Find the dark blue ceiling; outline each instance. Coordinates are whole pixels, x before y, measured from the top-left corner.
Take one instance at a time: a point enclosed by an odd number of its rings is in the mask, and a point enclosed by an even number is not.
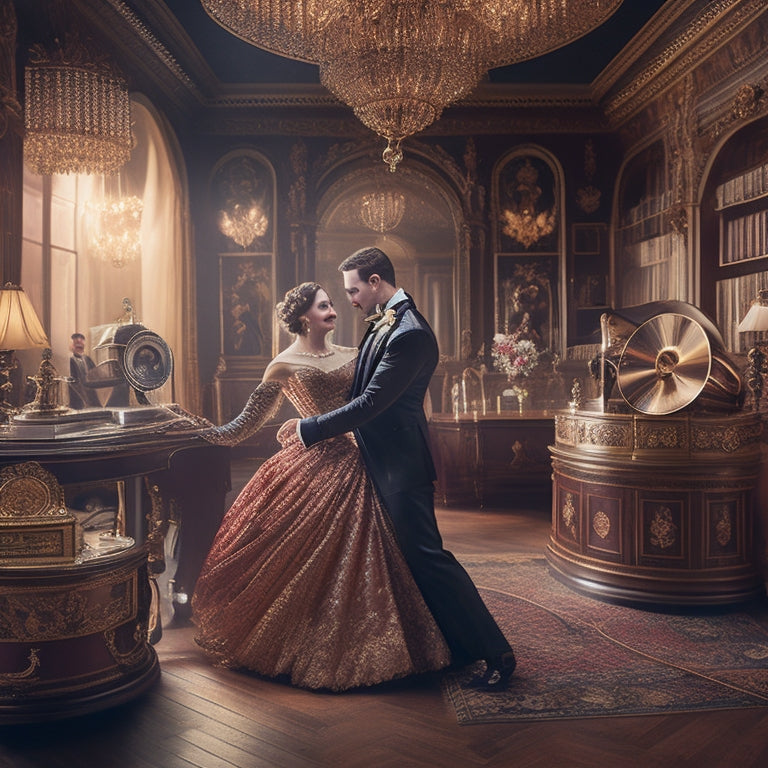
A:
[[[533,60],[492,70],[489,74],[490,83],[566,83],[575,84],[592,82],[607,65],[667,0],[625,0],[614,15],[599,28],[569,45]],[[284,58],[261,50],[243,41],[226,31],[210,18],[198,0],[164,0],[186,31],[219,80],[226,83],[319,83],[317,66]]]

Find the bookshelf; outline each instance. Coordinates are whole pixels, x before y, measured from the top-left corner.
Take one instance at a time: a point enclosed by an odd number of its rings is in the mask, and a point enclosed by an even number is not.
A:
[[[702,268],[702,307],[714,316],[730,353],[744,353],[753,340],[738,332],[737,327],[760,290],[768,287],[768,139],[768,119],[763,118],[738,131],[722,147],[712,167],[704,193],[701,216]]]
[[[610,258],[608,248],[607,227],[606,223],[573,223],[571,227],[571,244],[568,261],[568,347],[587,344],[599,337],[600,316],[610,308]]]
[[[670,213],[674,206],[673,193],[667,188],[665,172],[666,165],[663,146],[655,144],[643,151],[629,163],[620,189],[621,211],[616,238],[616,307],[626,307],[657,301],[679,298],[685,287],[679,284],[680,266],[687,258],[684,236],[672,228]]]

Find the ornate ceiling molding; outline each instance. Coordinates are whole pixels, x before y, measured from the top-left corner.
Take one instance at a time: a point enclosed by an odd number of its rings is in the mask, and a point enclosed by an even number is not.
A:
[[[681,3],[685,10],[694,11],[689,22],[679,28],[675,37],[658,53],[654,54],[653,48],[649,45],[647,49],[653,57],[636,71],[625,69],[615,89],[605,99],[603,104],[604,110],[612,126],[617,127],[646,106],[651,101],[683,78],[728,41],[739,31],[766,12],[765,0],[703,0],[697,3]],[[629,45],[622,55],[629,56],[636,54]],[[647,28],[643,37],[650,35],[652,30]],[[701,10],[693,6],[705,5]]]

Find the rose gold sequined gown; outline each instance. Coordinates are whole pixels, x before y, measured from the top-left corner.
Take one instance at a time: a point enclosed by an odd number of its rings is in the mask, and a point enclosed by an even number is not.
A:
[[[278,436],[283,448],[263,464],[227,512],[198,580],[193,601],[194,616],[199,628],[196,641],[220,663],[233,668],[246,668],[268,676],[287,675],[294,686],[339,690],[366,685],[447,666],[450,659],[448,648],[416,586],[366,472],[352,435],[344,435],[305,449],[295,435],[295,419],[282,426]],[[279,386],[268,387],[263,396],[278,401],[281,393],[289,398],[302,416],[328,411],[346,402],[355,361],[327,373],[309,366],[300,369]]]

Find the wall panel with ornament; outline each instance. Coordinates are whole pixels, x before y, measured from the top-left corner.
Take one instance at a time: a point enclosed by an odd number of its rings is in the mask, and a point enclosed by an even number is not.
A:
[[[275,275],[276,231],[276,187],[274,170],[266,158],[254,150],[238,150],[223,156],[213,169],[210,182],[210,210],[218,226],[219,302],[219,359],[213,383],[213,418],[218,423],[225,423],[237,415],[260,380],[266,366],[277,350],[277,332],[274,319],[274,308],[276,301]]]
[[[564,348],[564,314],[562,310],[562,286],[564,245],[562,187],[562,172],[556,159],[540,147],[524,146],[516,148],[498,163],[493,180],[493,201],[495,268],[495,328],[497,333],[520,335],[532,339],[540,349],[560,353]]]

